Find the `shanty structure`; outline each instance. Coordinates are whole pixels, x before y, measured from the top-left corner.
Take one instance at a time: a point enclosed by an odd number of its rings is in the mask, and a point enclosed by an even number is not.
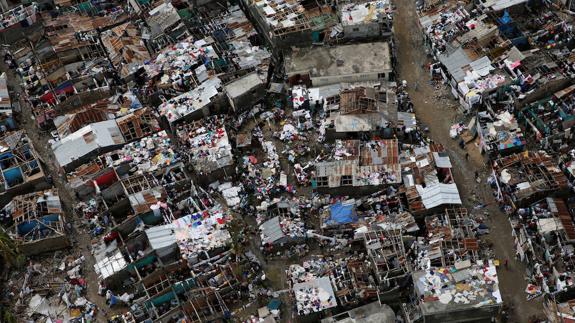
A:
[[[568,188],[568,182],[567,178],[553,158],[545,153],[541,152],[526,151],[522,153],[512,155],[498,159],[494,163],[494,169],[497,179],[497,189],[499,198],[507,201],[515,208],[527,205],[550,194],[554,194],[559,195],[566,192]]]
[[[14,225],[13,229],[20,249],[23,253],[30,256],[39,254],[64,248],[70,245],[65,226],[64,214],[58,192],[56,189],[16,196],[12,200],[4,209],[12,218]]]
[[[401,164],[403,181],[403,185],[399,190],[405,193],[409,210],[415,215],[423,214],[452,205],[460,205],[462,204],[458,189],[454,181],[451,170],[452,166],[450,159],[443,146],[436,144],[432,144],[428,146],[416,147],[402,153]]]
[[[15,192],[21,189],[29,189],[36,186],[45,180],[45,175],[36,152],[25,132],[20,130],[5,135],[3,138],[0,138],[0,147],[2,147],[2,153],[0,153],[0,193],[6,193]]]
[[[326,137],[329,139],[338,138],[342,139],[362,133],[377,135],[379,137],[390,139],[391,128],[398,126],[398,119],[397,104],[394,91],[386,85],[382,85],[377,87],[356,87],[344,89],[332,100],[327,100],[324,104],[324,108],[328,113],[325,120],[326,127]]]
[[[503,303],[499,286],[497,271],[495,265],[491,262],[487,265],[475,265],[468,263],[460,266],[450,267],[433,267],[428,270],[417,271],[412,274],[415,287],[415,292],[419,300],[419,308],[425,322],[439,323],[448,321],[455,322],[469,321],[471,319],[479,321],[484,320],[490,320],[498,315]],[[467,286],[464,291],[458,287],[463,285]]]
[[[318,189],[330,189],[342,187],[353,187],[372,186],[396,184],[401,182],[401,171],[399,163],[399,158],[398,143],[397,139],[391,139],[387,140],[374,140],[366,142],[361,142],[358,140],[352,140],[342,141],[336,144],[336,154],[341,154],[341,156],[336,156],[334,160],[317,163],[316,168],[315,181]]]

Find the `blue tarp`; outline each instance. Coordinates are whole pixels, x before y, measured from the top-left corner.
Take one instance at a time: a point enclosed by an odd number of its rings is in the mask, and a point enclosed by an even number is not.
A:
[[[271,300],[270,301],[267,306],[270,311],[273,310],[278,310],[280,308],[281,304],[281,300],[275,298]]]
[[[21,170],[19,167],[15,167],[7,170],[3,172],[4,177],[9,188],[17,185],[23,183],[24,181],[23,175]]]
[[[355,221],[353,214],[353,208],[354,204],[343,204],[339,202],[330,207],[331,213],[330,218],[326,222],[326,224],[331,225],[345,224],[350,223]]]
[[[512,18],[510,16],[508,11],[506,9],[504,12],[503,18],[502,16],[499,20],[501,24],[508,24],[512,22]]]
[[[59,217],[56,213],[52,215],[47,215],[37,220],[23,222],[17,225],[17,231],[19,235],[24,235],[37,228],[41,230],[46,229],[46,226],[59,221]]]

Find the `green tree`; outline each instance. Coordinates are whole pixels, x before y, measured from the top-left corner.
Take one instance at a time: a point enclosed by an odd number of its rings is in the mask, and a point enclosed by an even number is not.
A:
[[[0,227],[0,255],[6,267],[19,266],[22,262],[22,258],[19,253],[18,247],[16,243],[9,235],[5,229]]]

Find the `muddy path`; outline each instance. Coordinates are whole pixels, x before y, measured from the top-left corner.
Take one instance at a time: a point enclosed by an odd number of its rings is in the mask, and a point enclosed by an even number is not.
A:
[[[471,209],[480,202],[489,205],[480,211],[489,214],[487,222],[492,232],[484,238],[493,243],[495,258],[509,261],[509,270],[498,269],[500,288],[504,302],[514,307],[512,322],[528,322],[531,317],[536,316],[543,317],[543,310],[541,298],[529,301],[526,300],[525,266],[515,260],[515,253],[511,228],[506,215],[501,212],[486,181],[489,172],[486,160],[480,153],[478,147],[473,143],[468,144],[465,151],[460,148],[457,141],[449,137],[449,131],[452,124],[462,120],[462,115],[457,108],[458,104],[446,89],[431,84],[429,75],[422,66],[429,61],[424,48],[422,35],[417,22],[418,18],[414,0],[409,1],[395,1],[396,9],[394,26],[398,63],[398,80],[407,80],[408,86],[417,84],[417,91],[411,90],[410,95],[413,102],[418,120],[430,129],[430,135],[433,140],[444,145],[449,153],[454,167],[453,171],[464,205]],[[475,170],[481,174],[482,182],[479,184],[474,181]],[[469,152],[469,159],[464,155]]]

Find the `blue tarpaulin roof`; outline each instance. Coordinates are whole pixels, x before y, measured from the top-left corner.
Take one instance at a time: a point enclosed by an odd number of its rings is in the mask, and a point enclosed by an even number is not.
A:
[[[330,207],[331,213],[330,218],[326,222],[327,225],[347,224],[355,221],[353,214],[353,208],[354,204],[352,203],[343,204],[339,202]]]
[[[503,17],[499,18],[500,23],[505,24],[509,24],[512,20],[511,16],[510,16],[508,11],[506,10],[505,9]]]
[[[271,300],[270,301],[267,306],[270,311],[272,310],[276,310],[280,308],[281,304],[281,300],[275,298]]]

